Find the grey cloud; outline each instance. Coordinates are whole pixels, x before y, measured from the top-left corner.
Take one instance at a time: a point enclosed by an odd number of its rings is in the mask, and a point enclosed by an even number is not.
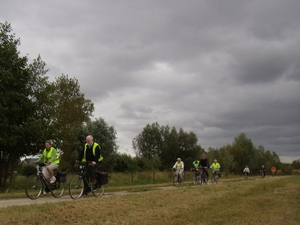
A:
[[[83,93],[95,103],[94,116],[103,118],[117,129],[119,151],[133,154],[131,140],[149,123],[157,122],[161,125],[168,125],[197,133],[199,144],[205,147],[220,147],[233,142],[235,136],[243,132],[257,145],[261,145],[287,159],[300,156],[297,152],[300,146],[299,138],[300,110],[299,91],[300,67],[298,50],[300,33],[299,1],[259,0],[250,1],[232,0],[224,2],[216,1],[175,0],[159,1],[100,1],[76,2],[67,0],[63,2],[55,0],[50,2],[36,1],[0,1],[4,7],[0,7],[0,21],[7,21],[11,23],[17,37],[21,38],[21,54],[28,54],[34,59],[39,53],[50,69],[49,75],[52,80],[63,73],[78,79]]]

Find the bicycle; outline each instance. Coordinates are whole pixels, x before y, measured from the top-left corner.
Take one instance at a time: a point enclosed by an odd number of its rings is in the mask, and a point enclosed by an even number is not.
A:
[[[248,179],[249,176],[249,172],[244,172],[245,174],[245,179]]]
[[[58,177],[55,183],[51,184],[49,182],[42,172],[43,168],[48,164],[43,163],[39,163],[37,166],[37,174],[31,175],[27,178],[25,185],[25,190],[27,197],[33,200],[38,199],[42,193],[44,194],[50,192],[51,192],[52,196],[56,198],[60,198],[63,194],[64,193],[65,185],[66,180],[65,179],[61,182],[60,178]],[[54,175],[58,176],[59,172]],[[64,177],[67,174],[63,174]]]
[[[181,169],[177,169],[173,168],[174,171],[175,169],[173,182],[174,186],[182,185],[184,178],[184,170],[180,175],[180,170],[183,170]]]
[[[201,167],[200,174],[200,183],[199,184],[201,185],[206,184],[207,186],[208,178],[206,174],[205,171],[206,168],[205,167]]]
[[[194,172],[193,177],[193,184],[200,184],[200,173],[199,168],[193,168],[190,170]]]
[[[215,184],[213,183],[217,184],[218,183],[219,175],[219,171],[214,171],[212,177],[212,183]]]
[[[79,163],[79,167],[80,171],[71,178],[69,185],[69,194],[72,199],[78,199],[83,195],[84,189],[84,183],[85,181],[87,185],[88,184],[89,191],[90,190],[96,198],[103,196],[104,192],[105,192],[106,184],[103,184],[99,183],[98,178],[99,177],[95,177],[97,178],[97,180],[96,184],[92,184],[89,182],[90,178],[89,178],[84,175],[85,171],[85,168],[88,163]],[[96,176],[98,176],[99,176],[97,173],[96,171]]]
[[[265,175],[266,171],[264,170],[259,171],[261,172],[261,178],[265,178]]]

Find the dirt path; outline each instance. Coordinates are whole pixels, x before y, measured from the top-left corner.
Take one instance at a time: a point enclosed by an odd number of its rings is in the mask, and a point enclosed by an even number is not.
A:
[[[35,200],[32,200],[28,198],[24,198],[10,199],[0,200],[0,208],[8,207],[10,206],[27,205],[36,204],[51,203],[61,201],[74,201],[69,195],[65,195],[60,198],[55,198],[49,193],[48,192],[47,196],[39,196],[41,197]],[[102,198],[109,197],[115,195],[122,195],[138,193],[139,192],[118,191],[120,192],[108,192],[103,195]],[[96,198],[91,194],[87,195],[89,196],[85,196],[81,197],[79,200],[75,200],[78,201],[83,200],[89,198]],[[165,190],[177,188],[173,186],[169,186],[171,187],[160,187],[155,190]]]

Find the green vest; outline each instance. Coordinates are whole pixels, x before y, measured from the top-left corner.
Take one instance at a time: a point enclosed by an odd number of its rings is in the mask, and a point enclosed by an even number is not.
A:
[[[84,149],[84,155],[82,159],[82,162],[86,162],[86,150],[88,146],[88,145],[86,142]],[[95,150],[98,145],[100,149],[101,149],[100,145],[98,143],[94,142],[93,145],[93,154],[95,157]],[[100,162],[104,159],[103,158],[100,154],[99,160],[98,158],[98,162]]]
[[[213,163],[211,166],[211,168],[214,170],[212,171],[219,170],[220,166],[220,164],[218,163]]]
[[[177,161],[177,168],[181,168],[182,166],[182,162],[178,163]]]
[[[45,163],[47,162],[52,158],[54,151],[56,152],[55,148],[51,147],[49,151],[46,150],[46,148],[43,152],[43,158]],[[55,161],[51,162],[51,163],[55,164],[59,164],[60,161],[59,158],[58,154],[56,153]]]
[[[200,161],[194,161],[193,164],[194,168],[198,168],[200,163]]]

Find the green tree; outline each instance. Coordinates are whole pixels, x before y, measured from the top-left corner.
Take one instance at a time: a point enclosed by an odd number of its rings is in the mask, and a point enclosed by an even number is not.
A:
[[[90,121],[90,117],[94,109],[94,106],[90,99],[86,99],[84,95],[80,90],[80,86],[77,79],[73,78],[69,78],[67,75],[63,75],[57,78],[56,78],[55,82],[51,83],[49,89],[53,91],[47,95],[50,100],[51,98],[52,105],[52,109],[47,113],[51,115],[51,124],[48,125],[53,128],[53,133],[48,133],[48,138],[52,138],[55,142],[57,147],[63,151],[62,161],[68,161],[72,157],[73,151],[74,142],[76,142],[79,133],[81,128],[82,124]]]
[[[36,87],[39,87],[39,77],[43,75],[43,71],[34,66],[42,62],[39,57],[36,61],[37,64],[28,65],[28,60],[26,56],[21,57],[17,47],[20,45],[20,39],[16,38],[9,23],[5,22],[0,24],[0,107],[0,147],[1,151],[0,164],[0,187],[4,186],[9,174],[13,174],[15,167],[18,162],[19,157],[34,151],[36,148],[35,143],[38,131],[34,129],[38,123],[34,121],[37,105],[35,102]]]
[[[292,163],[293,168],[296,169],[300,169],[300,159],[296,160],[295,159]]]
[[[233,144],[232,143],[232,147],[230,150],[230,154],[234,157],[235,165],[233,171],[235,174],[239,174],[243,169],[246,166],[244,165],[249,165],[255,153],[255,148],[253,144],[251,139],[247,138],[246,134],[245,133],[241,133],[239,136],[235,137],[235,140]]]
[[[220,160],[221,170],[224,171],[226,177],[227,176],[228,176],[235,165],[234,158],[230,153],[230,149],[231,147],[232,146],[228,145],[227,146],[220,149]],[[242,172],[241,170],[240,172]]]
[[[154,156],[158,156],[161,151],[162,139],[160,131],[160,127],[157,122],[150,125],[148,123],[141,133],[137,135],[137,137],[133,139],[132,144],[133,148],[138,156],[142,156],[149,159],[153,158]]]
[[[133,139],[132,143],[135,151],[138,156],[142,156],[151,160],[151,159],[155,157],[160,157],[161,165],[160,169],[166,169],[172,167],[178,156],[184,161],[185,165],[191,165],[193,160],[200,157],[198,156],[204,151],[202,147],[197,144],[198,140],[196,134],[193,132],[186,133],[181,127],[178,133],[175,127],[170,130],[169,126],[164,126],[160,127],[157,122],[150,125],[148,124],[143,130],[137,137]]]
[[[161,128],[161,133],[163,141],[161,146],[161,150],[159,156],[161,159],[162,166],[161,168],[162,170],[171,168],[173,165],[176,159],[180,154],[180,148],[178,142],[178,133],[175,127],[173,127],[170,131],[170,127],[168,125],[166,126]]]

